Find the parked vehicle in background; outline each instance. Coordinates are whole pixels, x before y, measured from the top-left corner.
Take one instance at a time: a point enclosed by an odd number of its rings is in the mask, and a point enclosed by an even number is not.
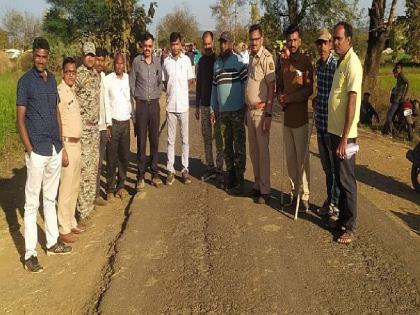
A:
[[[414,117],[418,116],[420,108],[419,107],[419,101],[413,99],[411,100],[407,100],[400,102],[399,107],[395,114],[392,121],[393,125],[393,133],[400,134],[407,133],[409,141],[412,141],[415,128],[415,121]],[[382,133],[385,134],[389,133],[389,127],[386,123],[382,129]]]

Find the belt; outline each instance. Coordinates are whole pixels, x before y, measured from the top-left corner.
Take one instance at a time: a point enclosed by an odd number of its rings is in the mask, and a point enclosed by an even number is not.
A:
[[[80,138],[72,137],[62,137],[63,141],[65,142],[74,143],[78,143],[80,140]]]
[[[264,102],[258,102],[258,103],[251,105],[249,105],[247,106],[249,110],[264,109],[266,105],[266,103]]]
[[[124,125],[130,122],[129,121],[129,120],[120,121],[118,120],[112,119],[112,124],[119,125]]]

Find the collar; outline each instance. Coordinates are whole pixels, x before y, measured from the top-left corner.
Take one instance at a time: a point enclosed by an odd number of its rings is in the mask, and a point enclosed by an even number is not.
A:
[[[180,59],[186,57],[186,55],[185,54],[181,52],[178,56],[178,59]],[[177,61],[177,59],[174,58],[172,54],[170,54],[169,57],[170,58],[175,61]]]
[[[44,79],[44,76],[45,74],[47,79],[49,76],[48,70],[47,69],[42,73],[38,71],[35,67],[36,66],[33,66],[32,71],[35,76],[40,78]]]
[[[146,61],[146,59],[143,53],[140,55],[140,60],[142,61]],[[152,60],[151,63],[154,63],[154,57],[152,54],[151,59]]]
[[[295,54],[290,54],[289,60],[293,62],[297,62],[300,58],[302,54],[301,53],[300,47]]]
[[[334,59],[334,56],[332,52],[331,51],[328,57],[326,62],[324,64],[321,58],[319,58],[317,63],[319,64],[317,65],[327,65],[331,63]]]
[[[71,88],[64,80],[62,80],[60,85],[63,87],[65,88],[63,89],[69,90],[73,92],[74,92],[75,88],[75,86],[74,84]]]
[[[263,53],[264,49],[264,48],[262,45],[256,54],[253,54],[253,57],[256,58],[260,59]]]
[[[127,73],[123,72],[122,78],[118,78],[115,72],[112,72],[111,74],[112,78],[119,79],[117,80],[121,80],[125,79],[126,74]]]
[[[350,47],[350,48],[347,52],[343,59],[341,60],[340,64],[344,62],[345,61],[347,61],[353,53],[353,47]]]

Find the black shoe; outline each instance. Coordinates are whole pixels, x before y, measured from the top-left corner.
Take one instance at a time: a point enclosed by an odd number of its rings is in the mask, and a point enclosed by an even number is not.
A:
[[[231,194],[239,196],[244,194],[244,179],[243,175],[239,175],[238,177],[237,175],[237,180],[236,180],[234,185],[230,190],[230,192]]]
[[[258,197],[257,202],[259,204],[268,204],[268,203],[270,199],[270,195],[268,194],[262,194]]]
[[[201,178],[203,181],[207,181],[211,179],[215,179],[217,176],[217,174],[214,167],[209,167],[206,171],[202,176]]]
[[[250,193],[253,198],[259,198],[261,194],[260,190],[256,189],[253,188]]]
[[[33,273],[38,273],[43,271],[43,267],[40,265],[36,256],[32,255],[30,258],[26,259],[24,263],[25,265],[25,269]]]
[[[224,179],[225,189],[231,189],[235,186],[236,178],[235,171],[233,170],[229,170],[231,171],[226,172]]]
[[[47,254],[48,256],[57,255],[66,255],[71,253],[73,249],[72,248],[71,246],[65,244],[60,240],[58,240],[57,243],[48,249],[47,250]]]
[[[216,184],[217,188],[221,189],[225,189],[225,179],[223,173],[223,171],[218,171],[216,177]]]

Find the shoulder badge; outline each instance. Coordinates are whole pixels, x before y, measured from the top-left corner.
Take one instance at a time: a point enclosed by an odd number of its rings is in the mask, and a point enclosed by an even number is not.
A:
[[[274,63],[275,62],[271,61],[269,63],[269,68],[270,70],[274,70],[275,68]]]

